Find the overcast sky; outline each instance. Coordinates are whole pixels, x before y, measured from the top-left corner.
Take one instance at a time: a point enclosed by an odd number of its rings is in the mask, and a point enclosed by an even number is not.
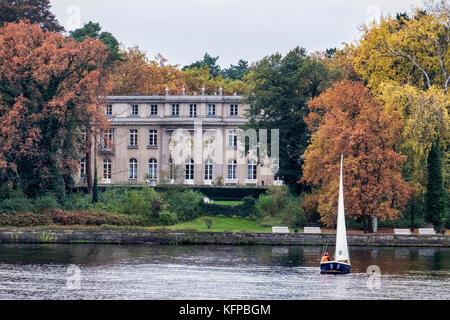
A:
[[[227,67],[241,59],[254,62],[267,55],[277,52],[284,53],[298,45],[306,48],[309,52],[335,47],[342,47],[342,43],[356,40],[359,35],[359,25],[380,16],[407,11],[422,4],[422,0],[51,0],[52,10],[66,30],[71,30],[90,21],[99,22],[104,31],[109,31],[126,47],[137,45],[151,57],[160,52],[170,63],[182,66],[201,59],[206,51],[213,56],[220,56],[218,63],[223,67]]]

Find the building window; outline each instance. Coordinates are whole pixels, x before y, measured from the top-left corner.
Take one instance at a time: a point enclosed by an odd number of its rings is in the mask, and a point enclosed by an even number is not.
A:
[[[237,161],[235,160],[231,160],[228,162],[228,166],[227,177],[229,180],[236,180],[237,178],[236,171],[237,165]]]
[[[228,146],[233,147],[237,147],[237,137],[236,130],[229,130],[228,133]]]
[[[153,103],[150,107],[150,116],[157,116],[158,114],[158,105],[154,104]]]
[[[105,132],[101,138],[100,145],[101,148],[107,150],[111,150],[113,146],[114,140],[114,129],[109,129],[109,130]]]
[[[129,131],[129,146],[137,147],[138,145],[138,130],[136,129],[132,129],[130,130]]]
[[[252,159],[253,160],[249,160],[248,165],[248,179],[251,180],[256,180],[257,178],[257,163],[256,161]]]
[[[209,181],[213,180],[213,164],[212,160],[208,159],[205,163],[205,180]]]
[[[131,108],[131,115],[136,116],[139,114],[139,110],[138,105],[132,105]]]
[[[194,180],[194,160],[192,159],[187,159],[185,165],[186,165],[185,178],[187,180]]]
[[[149,160],[149,169],[148,174],[150,179],[157,179],[157,160],[152,158],[152,159]]]
[[[172,116],[179,116],[179,105],[177,104],[172,104]]]
[[[238,116],[238,105],[232,105],[234,104],[230,105],[230,116]]]
[[[215,116],[216,114],[215,104],[208,104],[208,116]]]
[[[83,178],[86,176],[86,159],[84,158],[80,160],[80,177]]]
[[[137,179],[138,172],[138,164],[137,160],[133,158],[134,159],[130,159],[129,164],[129,179]]]
[[[106,115],[112,115],[112,105],[106,105]]]
[[[191,104],[190,107],[190,117],[192,118],[196,118],[197,116],[197,105],[195,104]]]
[[[157,130],[149,130],[149,146],[154,147],[156,147],[158,145],[157,140]]]
[[[103,162],[103,179],[107,180],[111,180],[112,174],[112,167],[111,160],[107,159],[104,159]]]

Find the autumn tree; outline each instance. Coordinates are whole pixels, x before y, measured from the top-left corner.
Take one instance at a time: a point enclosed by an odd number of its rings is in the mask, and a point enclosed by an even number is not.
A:
[[[378,90],[382,83],[391,83],[400,85],[409,84],[421,89],[428,89],[434,86],[439,86],[445,94],[450,83],[450,9],[448,1],[443,0],[435,1],[427,1],[425,8],[417,8],[410,18],[405,14],[383,18],[379,24],[363,27],[363,34],[355,52],[354,61],[354,66],[357,72],[366,80],[371,88]]]
[[[134,94],[147,95],[151,95],[155,94],[164,95],[166,86],[169,88],[169,94],[181,94],[181,90],[185,83],[182,71],[178,69],[177,65],[166,64],[167,60],[162,56],[158,55],[152,60],[148,58],[146,53],[136,47],[127,50],[124,60],[116,63],[113,68],[114,89],[112,94],[119,95],[129,95]]]
[[[403,179],[401,169],[406,157],[394,151],[394,147],[401,132],[401,123],[398,113],[394,112],[390,114],[384,111],[382,103],[361,83],[347,80],[338,83],[308,103],[310,114],[304,118],[312,134],[311,143],[306,150],[302,181],[312,185],[319,189],[318,209],[323,223],[332,227],[336,222],[339,181],[340,155],[344,153],[344,188],[346,212],[349,216],[362,218],[364,230],[368,231],[370,227],[370,217],[378,217],[382,219],[393,219],[399,217],[410,196],[411,188]]]
[[[450,64],[450,9],[448,1],[440,0],[427,0],[422,8],[418,8],[409,13],[400,13],[393,17],[383,18],[380,23],[364,27],[362,36],[358,44],[351,51],[353,66],[358,75],[367,83],[384,103],[386,112],[398,111],[404,126],[396,149],[408,157],[403,166],[403,176],[414,188],[414,195],[408,207],[412,218],[415,214],[423,212],[427,179],[427,157],[434,140],[439,136],[440,140],[442,170],[444,185],[448,190],[450,185],[449,114],[450,97],[448,92]]]
[[[33,24],[38,24],[43,30],[57,32],[61,32],[65,29],[60,25],[55,16],[50,10],[51,6],[49,0],[0,0],[0,27],[5,25],[5,23],[12,22],[18,22],[21,20],[27,20]]]
[[[64,194],[64,188],[69,187],[79,159],[83,156],[85,143],[93,133],[106,129],[109,123],[100,104],[99,97],[107,95],[111,88],[110,77],[104,66],[109,51],[101,41],[90,39],[80,43],[57,33],[43,31],[39,26],[21,22],[17,24],[9,24],[0,30],[0,107],[0,181],[12,181],[17,186],[22,187],[27,195],[34,196],[48,192],[52,192],[58,195]],[[85,129],[87,134],[83,135]]]

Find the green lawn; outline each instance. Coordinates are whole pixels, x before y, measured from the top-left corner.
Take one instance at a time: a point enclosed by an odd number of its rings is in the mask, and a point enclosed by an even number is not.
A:
[[[213,201],[213,204],[220,205],[228,205],[232,206],[241,205],[243,204],[243,201]]]
[[[236,232],[242,231],[257,232],[270,232],[273,230],[269,227],[263,227],[258,223],[254,221],[241,218],[210,217],[201,217],[194,220],[187,222],[177,224],[173,226],[166,227],[166,229],[173,230],[184,230],[188,229],[200,231],[204,231],[221,232],[225,231]],[[213,223],[210,229],[208,229],[205,222],[205,218],[213,219]]]

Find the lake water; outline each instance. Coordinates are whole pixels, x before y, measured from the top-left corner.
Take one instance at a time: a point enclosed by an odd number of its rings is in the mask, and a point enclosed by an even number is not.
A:
[[[350,247],[352,273],[347,275],[320,275],[318,268],[322,247],[298,246],[159,246],[65,245],[54,244],[42,245],[9,245],[0,245],[0,299],[183,299],[265,300],[340,299],[450,299],[450,248],[428,248]]]

